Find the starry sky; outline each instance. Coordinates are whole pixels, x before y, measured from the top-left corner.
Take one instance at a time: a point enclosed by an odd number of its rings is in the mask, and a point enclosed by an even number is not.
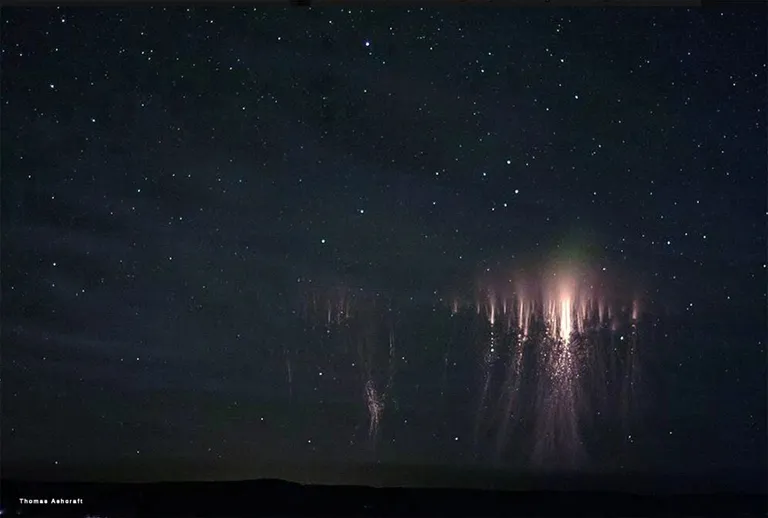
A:
[[[525,473],[570,458],[567,468],[612,472],[766,470],[766,19],[760,12],[703,10],[498,10],[454,7],[377,10],[240,7],[210,8],[5,8],[2,12],[2,457],[7,465],[34,466],[67,479],[78,466],[96,466],[95,478],[114,476],[109,466],[129,466],[147,480],[175,462],[202,467],[176,476],[219,478],[273,476],[285,465],[444,465],[458,470],[484,466]],[[508,288],[524,269],[531,289],[570,309],[572,300],[541,280],[559,275],[602,286],[620,310],[597,322],[591,343],[576,321],[541,308],[539,336],[511,316],[522,291]],[[516,370],[495,348],[518,347],[547,352]]]

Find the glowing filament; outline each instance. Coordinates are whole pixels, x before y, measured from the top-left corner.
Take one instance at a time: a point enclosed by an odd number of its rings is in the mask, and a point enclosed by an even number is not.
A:
[[[573,328],[572,315],[572,303],[570,297],[566,296],[560,300],[559,333],[558,337],[566,343],[570,337]]]

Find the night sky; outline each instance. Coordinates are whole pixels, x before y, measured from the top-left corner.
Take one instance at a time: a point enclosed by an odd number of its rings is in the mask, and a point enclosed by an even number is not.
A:
[[[457,470],[490,467],[520,473],[569,469],[586,472],[766,470],[766,20],[764,10],[521,10],[448,7],[376,10],[239,7],[229,8],[2,9],[2,454],[4,465],[70,479],[85,469],[95,478],[117,477],[117,465],[144,478],[260,478],[304,470],[306,480],[355,483],[352,476],[332,478],[308,466],[447,466]]]

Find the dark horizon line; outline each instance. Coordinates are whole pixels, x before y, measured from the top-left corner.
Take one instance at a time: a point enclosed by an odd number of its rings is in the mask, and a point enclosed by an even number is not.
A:
[[[687,494],[710,493],[737,494],[768,494],[768,468],[721,468],[708,471],[681,470],[674,472],[635,469],[626,471],[572,470],[532,470],[453,465],[358,462],[353,463],[331,462],[300,463],[262,460],[254,462],[251,467],[218,467],[212,462],[172,459],[158,459],[140,466],[137,462],[84,463],[59,469],[41,466],[42,462],[3,462],[0,477],[1,483],[32,484],[119,485],[256,483],[280,481],[288,485],[355,487],[372,487],[390,489],[449,489],[517,491],[556,491]],[[186,470],[188,475],[169,477],[160,473],[178,473]],[[256,477],[245,472],[264,471],[264,476]],[[159,473],[156,466],[163,466]],[[156,477],[146,476],[154,472]]]

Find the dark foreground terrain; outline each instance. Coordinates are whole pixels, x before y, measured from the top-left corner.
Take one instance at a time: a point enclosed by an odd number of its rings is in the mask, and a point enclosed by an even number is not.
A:
[[[611,491],[504,491],[437,489],[387,488],[306,485],[276,480],[228,482],[102,483],[70,483],[54,482],[40,483],[5,480],[2,486],[1,498],[4,516],[55,516],[102,517],[157,516],[168,517],[209,516],[213,517],[258,516],[490,516],[709,516],[735,517],[742,516],[767,516],[766,494],[737,494],[733,493],[673,495],[653,495]],[[77,503],[57,502],[60,497]]]

